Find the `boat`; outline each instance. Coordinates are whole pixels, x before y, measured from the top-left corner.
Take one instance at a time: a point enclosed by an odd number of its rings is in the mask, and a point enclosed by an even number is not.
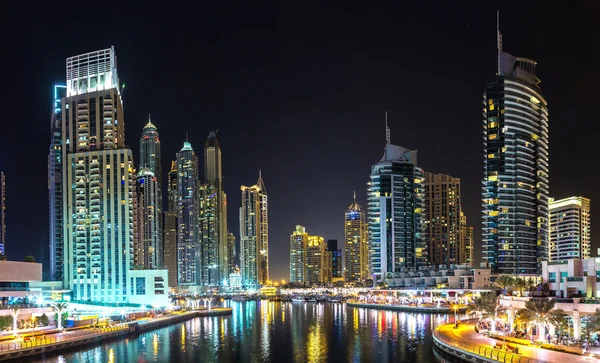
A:
[[[291,301],[294,302],[305,302],[304,298],[300,297],[293,297]]]
[[[232,297],[232,301],[246,301],[246,296],[242,295],[236,295]]]
[[[309,298],[305,301],[310,302],[317,302],[316,298],[312,297]]]

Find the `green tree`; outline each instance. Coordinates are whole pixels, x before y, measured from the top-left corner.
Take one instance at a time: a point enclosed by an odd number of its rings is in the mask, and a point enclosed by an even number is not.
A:
[[[35,258],[33,256],[29,255],[24,257],[24,262],[34,263],[35,262]]]
[[[543,336],[542,328],[544,328],[550,321],[551,312],[554,308],[556,304],[555,299],[539,298],[530,298],[525,304],[525,309],[518,310],[518,320],[522,322],[532,322],[538,326],[538,336]]]
[[[58,319],[58,316],[62,317],[63,316],[63,312],[67,310],[68,306],[68,304],[64,302],[58,302],[53,305],[53,309],[58,315],[56,320],[58,329],[62,329],[62,327],[63,319]]]
[[[470,305],[467,311],[468,314],[476,313],[480,318],[494,317],[495,315],[497,304],[497,298],[496,293],[492,291],[482,292],[479,297],[475,297],[473,300],[473,304]]]
[[[548,322],[555,327],[555,332],[557,336],[562,334],[569,330],[569,324],[568,320],[569,316],[563,309],[555,309],[550,312],[548,318]]]
[[[40,326],[45,326],[49,325],[49,319],[48,317],[45,313],[37,319],[38,322]]]
[[[513,282],[513,286],[519,291],[519,296],[523,296],[523,290],[527,290],[528,289],[530,285],[528,281],[525,279],[520,277],[516,277]]]
[[[514,279],[512,276],[506,275],[499,275],[494,283],[494,285],[502,290],[503,295],[506,295],[507,293],[508,288],[512,287],[514,284]]]
[[[3,315],[1,316],[0,317],[0,331],[8,330],[7,329],[11,327],[12,321],[12,317],[9,315]]]

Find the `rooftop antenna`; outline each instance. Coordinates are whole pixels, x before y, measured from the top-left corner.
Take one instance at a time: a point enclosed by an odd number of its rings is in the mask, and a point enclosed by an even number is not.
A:
[[[151,114],[149,114],[149,123],[151,123]]]
[[[354,204],[356,204],[356,193],[354,190],[353,195]]]
[[[390,143],[391,136],[390,135],[390,130],[388,126],[387,114],[387,110],[385,114],[386,128],[386,145],[389,145]]]
[[[189,142],[188,137],[188,132],[186,132],[186,142]]]
[[[502,43],[502,37],[501,33],[499,29],[499,9],[497,12],[497,42],[498,58],[497,62],[498,68],[498,76],[500,75],[501,71],[501,63]]]

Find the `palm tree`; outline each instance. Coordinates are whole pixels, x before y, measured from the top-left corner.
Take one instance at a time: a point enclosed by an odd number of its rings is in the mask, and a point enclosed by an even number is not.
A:
[[[551,311],[548,317],[548,322],[555,327],[555,332],[557,336],[561,334],[565,331],[569,329],[568,319],[569,315],[562,309],[556,309]],[[596,310],[596,315],[600,315],[600,311]]]
[[[540,298],[531,298],[525,304],[525,309],[518,310],[519,320],[523,322],[534,322],[538,328],[538,337],[544,337],[542,330],[550,321],[551,312],[554,308],[556,303],[554,299]]]
[[[514,282],[514,278],[512,276],[506,275],[499,275],[494,284],[502,290],[503,294],[504,295],[508,294],[507,293],[508,288],[513,286]]]
[[[513,282],[513,286],[519,291],[519,296],[523,297],[523,290],[527,290],[529,288],[530,284],[526,279],[520,277],[516,277]]]
[[[53,305],[53,310],[58,313],[58,318],[57,327],[60,331],[62,328],[62,312],[68,309],[68,304],[64,302],[58,302]]]
[[[470,305],[467,311],[467,315],[468,314],[476,313],[480,319],[483,318],[491,317],[495,315],[497,300],[496,293],[492,291],[487,292],[482,292],[479,297],[475,297],[473,300],[473,304]]]
[[[16,336],[17,336],[17,324],[18,318],[17,320],[20,310],[20,309],[16,307],[14,307],[10,309],[10,312],[13,318],[13,335]]]

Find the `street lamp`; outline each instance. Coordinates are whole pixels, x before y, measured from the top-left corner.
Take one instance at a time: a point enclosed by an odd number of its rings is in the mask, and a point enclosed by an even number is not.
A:
[[[455,322],[459,321],[458,320],[457,317],[457,313],[458,305],[453,305],[453,307],[455,314]]]

